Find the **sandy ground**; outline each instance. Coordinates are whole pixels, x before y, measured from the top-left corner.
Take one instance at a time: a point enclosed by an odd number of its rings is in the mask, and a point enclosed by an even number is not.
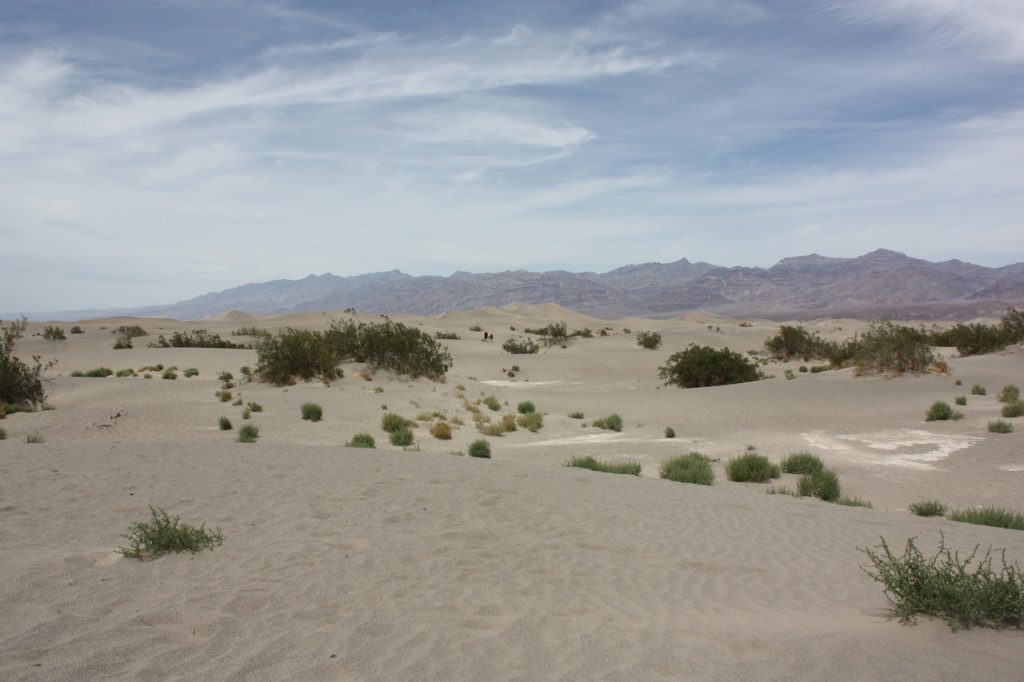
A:
[[[217,374],[257,364],[254,350],[148,349],[144,337],[130,350],[113,351],[110,330],[122,323],[139,323],[152,334],[204,328],[228,338],[239,326],[323,328],[336,313],[261,319],[235,314],[204,322],[111,319],[81,322],[85,332],[58,343],[27,336],[18,346],[19,355],[59,359],[47,387],[54,410],[7,416],[0,451],[0,679],[475,679],[1021,679],[1024,632],[981,630],[953,632],[943,623],[926,619],[911,627],[890,619],[881,587],[864,574],[864,548],[884,537],[896,547],[912,536],[929,551],[944,537],[953,548],[1006,547],[1008,558],[1024,563],[1024,533],[916,517],[905,511],[909,503],[935,497],[951,505],[1024,507],[1024,422],[1006,436],[986,432],[1001,407],[994,396],[1005,382],[1024,385],[1024,355],[1003,354],[961,359],[948,350],[949,376],[855,377],[848,371],[800,374],[798,362],[766,366],[773,379],[739,386],[685,390],[660,385],[656,367],[690,342],[757,350],[778,325],[695,314],[674,320],[596,320],[553,306],[513,306],[399,321],[463,335],[447,344],[456,363],[444,384],[379,374],[365,382],[354,364],[330,387],[315,382],[282,388],[248,382],[232,394],[264,405],[250,420],[261,428],[257,444],[241,444],[216,426],[221,414],[241,425],[241,407],[219,401]],[[796,450],[814,451],[839,472],[845,493],[872,501],[873,510],[765,494],[766,485],[725,481],[722,463],[750,445],[776,459]],[[138,562],[115,553],[130,522],[146,520],[149,504],[223,530],[226,542],[214,551]],[[471,400],[491,394],[513,411],[520,400],[532,400],[545,415],[543,429],[491,438],[492,460],[452,456],[479,436],[457,393]],[[378,423],[385,407],[410,418],[437,410],[464,420],[451,441],[435,440],[421,422],[413,451],[392,448]],[[499,344],[522,328],[558,321],[609,333],[531,355],[508,356]],[[658,480],[660,461],[693,449],[719,459],[712,488]],[[70,378],[71,370],[158,365],[198,368],[194,378]],[[640,460],[641,478],[595,473],[561,466],[570,456]],[[960,422],[925,423],[924,411],[933,401],[968,395]],[[853,320],[824,320],[806,325],[838,340],[867,325]],[[659,330],[664,346],[651,352],[634,345],[637,330]],[[614,412],[626,426],[619,434],[582,425]],[[341,446],[358,431],[375,435],[376,451]],[[324,406],[323,422],[302,421],[298,407],[308,400]],[[469,326],[480,325],[498,338],[487,344]],[[968,394],[975,382],[989,389],[985,397]],[[34,432],[46,443],[24,442]],[[794,486],[794,475],[774,483]]]

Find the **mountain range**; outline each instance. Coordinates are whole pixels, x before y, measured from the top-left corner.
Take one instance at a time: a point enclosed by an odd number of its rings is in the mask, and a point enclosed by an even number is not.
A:
[[[431,315],[486,306],[553,303],[601,318],[632,316],[667,318],[699,308],[732,317],[753,316],[775,319],[805,319],[824,317],[919,319],[961,319],[1000,315],[1009,307],[1024,304],[1024,263],[991,268],[954,260],[935,263],[882,249],[854,258],[832,258],[814,254],[783,259],[770,268],[726,267],[682,259],[674,262],[628,265],[604,273],[555,271],[533,272],[522,270],[488,273],[456,272],[449,276],[412,276],[396,270],[354,276],[312,275],[302,279],[251,283],[172,304],[113,310],[67,311],[31,314],[32,319],[75,319],[114,315],[201,319],[236,310],[263,316],[351,308],[363,313]]]

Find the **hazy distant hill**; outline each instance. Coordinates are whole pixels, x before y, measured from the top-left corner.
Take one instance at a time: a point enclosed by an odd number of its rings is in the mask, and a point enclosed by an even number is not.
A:
[[[934,263],[881,249],[855,258],[828,258],[816,254],[784,259],[769,268],[725,267],[685,260],[625,266],[605,273],[531,272],[524,270],[476,274],[457,272],[447,277],[433,276],[415,277],[396,271],[342,277],[327,274],[296,280],[281,280],[243,285],[173,304],[114,311],[71,311],[46,315],[67,319],[110,314],[199,319],[237,309],[258,315],[353,308],[361,312],[429,314],[514,303],[554,303],[606,319],[629,315],[665,317],[700,308],[728,315],[799,319],[826,316],[915,318],[919,319],[962,318],[1002,314],[1008,306],[1024,304],[1024,262],[994,269],[953,260]]]

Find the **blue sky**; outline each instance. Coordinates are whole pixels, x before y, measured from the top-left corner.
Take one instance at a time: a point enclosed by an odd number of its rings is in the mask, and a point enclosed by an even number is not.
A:
[[[702,260],[722,265],[769,266],[783,257],[811,253],[853,257],[882,246],[932,260],[956,258],[993,266],[1024,260],[1024,3],[1017,0],[863,0],[835,3],[743,0],[328,2],[214,0],[0,1],[0,310],[52,310],[166,303],[249,282],[328,272],[346,275],[397,268],[415,275],[512,269],[598,271],[645,261]]]

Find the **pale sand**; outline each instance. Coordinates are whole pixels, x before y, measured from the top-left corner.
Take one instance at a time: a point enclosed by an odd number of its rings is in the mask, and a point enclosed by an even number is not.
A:
[[[258,444],[239,444],[216,426],[222,413],[241,425],[240,409],[215,398],[218,372],[256,364],[252,350],[145,349],[113,351],[109,327],[136,321],[154,335],[203,327],[226,337],[239,325],[324,327],[339,312],[266,319],[233,314],[211,321],[109,320],[82,323],[87,332],[56,343],[24,338],[18,354],[60,358],[49,392],[55,411],[8,416],[0,452],[0,679],[622,679],[1020,679],[1024,640],[1021,631],[951,631],[944,623],[923,619],[913,628],[889,619],[881,588],[858,568],[868,563],[858,549],[885,537],[896,547],[912,536],[930,551],[942,533],[954,549],[993,545],[1024,564],[1024,533],[915,517],[904,511],[908,503],[935,497],[955,506],[987,504],[1024,508],[1024,422],[1013,435],[988,434],[985,424],[999,415],[995,394],[1004,383],[1024,384],[1024,357],[1016,353],[950,360],[951,376],[854,377],[847,371],[782,376],[801,363],[768,366],[775,380],[696,391],[659,386],[656,367],[689,342],[757,349],[778,325],[754,319],[754,327],[697,313],[677,320],[597,320],[552,306],[520,306],[398,320],[462,334],[464,340],[447,342],[456,362],[446,384],[379,376],[366,383],[352,364],[331,388],[313,382],[284,389],[247,383],[234,391],[266,408],[251,419],[262,428]],[[713,488],[656,480],[659,462],[693,448],[725,460],[752,444],[773,458],[807,448],[839,471],[845,492],[873,501],[873,511],[764,494],[765,485],[729,483],[718,462]],[[151,503],[190,522],[222,527],[226,540],[216,551],[137,562],[114,553],[131,521],[145,520]],[[461,382],[469,399],[491,393],[510,407],[528,398],[546,415],[544,429],[492,438],[493,460],[449,456],[479,436],[454,392]],[[392,450],[378,424],[383,405],[408,417],[438,408],[467,421],[447,443],[415,429],[421,452]],[[558,320],[615,332],[530,356],[508,356],[499,346],[513,331]],[[70,371],[160,364],[199,368],[198,378],[71,379]],[[593,473],[559,466],[576,453],[643,462],[642,478]],[[929,403],[968,394],[961,422],[924,423]],[[586,427],[565,415],[579,409],[590,419],[618,412],[626,424],[621,435]],[[621,328],[660,330],[666,341],[657,352],[640,349]],[[823,320],[808,325],[837,340],[865,327],[862,322]],[[377,451],[339,447],[360,430],[376,436]],[[309,399],[324,405],[324,422],[303,422],[298,406]],[[483,343],[472,323],[496,334],[496,343]],[[986,398],[968,395],[974,382],[988,387]],[[26,445],[25,434],[39,431],[47,442]],[[503,371],[514,364],[522,369],[513,382]],[[664,426],[673,426],[677,439],[664,439]]]

